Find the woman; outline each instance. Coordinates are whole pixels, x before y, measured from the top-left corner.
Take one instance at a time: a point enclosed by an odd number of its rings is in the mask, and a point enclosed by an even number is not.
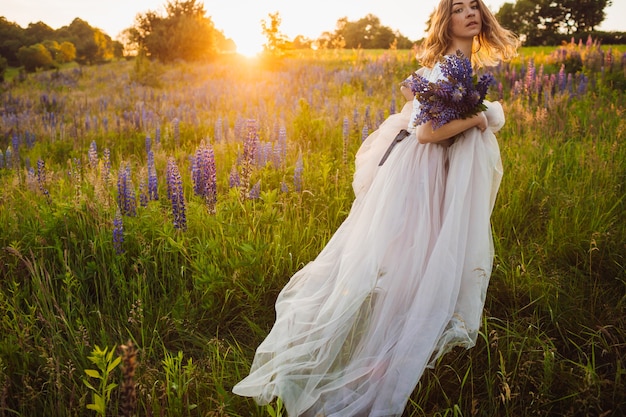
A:
[[[453,346],[471,347],[475,344],[493,259],[490,217],[502,173],[498,146],[494,134],[505,122],[500,103],[487,103],[488,110],[466,119],[454,120],[436,129],[429,122],[415,127],[412,121],[421,107],[415,99],[412,107],[388,118],[365,142],[357,155],[354,187],[356,198],[348,216],[316,259],[295,274],[276,301],[276,321],[270,333],[257,350],[250,374],[233,388],[236,394],[254,397],[259,404],[266,404],[275,397],[281,398],[290,416],[400,416],[424,369]],[[514,35],[500,26],[481,0],[442,0],[433,15],[420,59],[422,65],[421,74],[432,82],[441,77],[439,58],[460,51],[477,65],[512,58],[519,43]],[[398,143],[381,166],[381,157],[402,127],[411,134]]]

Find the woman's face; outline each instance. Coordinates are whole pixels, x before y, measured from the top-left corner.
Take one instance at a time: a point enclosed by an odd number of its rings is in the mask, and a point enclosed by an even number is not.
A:
[[[449,28],[450,34],[453,38],[466,39],[471,39],[479,34],[482,28],[482,21],[479,4],[477,0],[453,0],[452,2],[451,19]]]

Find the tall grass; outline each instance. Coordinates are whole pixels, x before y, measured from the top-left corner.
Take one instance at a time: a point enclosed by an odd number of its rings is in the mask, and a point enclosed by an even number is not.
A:
[[[123,375],[128,366],[112,369],[109,382],[135,381],[136,415],[263,416],[280,410],[280,406],[265,408],[230,393],[232,386],[247,373],[254,350],[274,321],[274,298],[293,273],[315,257],[351,209],[352,158],[364,135],[403,104],[396,85],[416,68],[409,51],[323,53],[270,62],[229,58],[210,64],[160,66],[147,62],[126,62],[40,73],[4,85],[0,99],[2,168],[0,174],[0,415],[91,416],[92,391],[85,385],[95,352],[125,343],[138,349],[133,375]],[[498,69],[508,121],[498,136],[506,172],[493,216],[496,263],[489,290],[482,333],[475,349],[448,353],[434,369],[426,372],[407,407],[406,416],[472,415],[487,416],[620,416],[626,413],[626,237],[624,92],[619,87],[620,57],[602,71],[585,64],[570,89],[557,87],[560,59],[548,54],[530,64],[525,55],[512,66]],[[216,199],[214,209],[196,191],[197,149],[208,145],[215,158]],[[168,166],[172,161],[179,170],[182,190],[186,228],[176,227]],[[114,388],[106,405],[106,415],[128,415],[127,393]],[[159,199],[147,196],[150,181],[149,159],[153,161]],[[527,68],[546,66],[538,81]],[[119,202],[135,201],[135,211],[124,211]]]

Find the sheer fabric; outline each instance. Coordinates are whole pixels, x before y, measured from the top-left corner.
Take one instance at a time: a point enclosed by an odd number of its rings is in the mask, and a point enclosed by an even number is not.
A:
[[[354,416],[401,416],[410,395],[426,368],[453,346],[471,347],[475,344],[492,267],[493,251],[490,217],[502,174],[499,148],[494,134],[505,122],[500,103],[487,103],[490,126],[484,133],[475,128],[462,133],[450,147],[417,143],[414,133],[396,146],[386,162],[379,168],[378,161],[400,128],[411,127],[411,106],[405,106],[402,112],[391,116],[365,140],[357,155],[353,186],[356,198],[348,216],[317,257],[294,275],[276,300],[276,322],[267,337],[258,348],[249,375],[234,387],[235,394],[254,397],[259,404],[266,404],[277,396],[282,399],[290,417],[301,416],[349,417]],[[440,75],[436,67],[426,75],[435,81]]]

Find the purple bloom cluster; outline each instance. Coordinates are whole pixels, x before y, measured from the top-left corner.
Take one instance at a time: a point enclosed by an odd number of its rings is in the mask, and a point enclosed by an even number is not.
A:
[[[470,60],[457,51],[456,55],[446,55],[440,63],[441,71],[445,78],[432,82],[414,72],[407,84],[421,104],[420,112],[414,121],[415,126],[431,121],[434,130],[453,120],[467,118],[487,109],[483,102],[490,85],[496,82],[491,73],[484,74],[478,79],[473,73]]]
[[[98,165],[97,145],[95,141],[92,141],[89,148],[88,153],[89,166],[93,169],[96,169]]]
[[[181,177],[180,172],[174,159],[170,158],[167,164],[167,173],[166,177],[167,183],[167,194],[172,206],[173,220],[173,224],[176,229],[186,230],[187,226],[186,217],[186,208],[183,190],[182,178]]]
[[[210,213],[215,213],[215,207],[217,200],[217,186],[215,160],[213,149],[209,146],[202,144],[196,151],[193,161],[192,168],[192,177],[194,184],[194,193],[199,196],[203,197],[208,207]]]
[[[121,255],[124,251],[122,246],[124,239],[123,233],[124,235],[123,221],[122,216],[120,211],[118,210],[114,218],[113,223],[113,246],[115,250],[116,254]]]
[[[148,199],[155,201],[159,199],[158,190],[158,184],[155,164],[154,155],[154,151],[150,150],[147,155],[148,184]]]
[[[118,190],[118,203],[119,209],[122,215],[132,216],[136,216],[136,196],[135,191],[132,185],[130,168],[130,164],[127,164],[126,167],[120,167],[118,174],[118,180],[117,184]]]
[[[40,190],[45,196],[48,203],[50,204],[50,197],[49,192],[46,186],[46,174],[45,163],[42,159],[38,159],[37,164],[37,182]]]

